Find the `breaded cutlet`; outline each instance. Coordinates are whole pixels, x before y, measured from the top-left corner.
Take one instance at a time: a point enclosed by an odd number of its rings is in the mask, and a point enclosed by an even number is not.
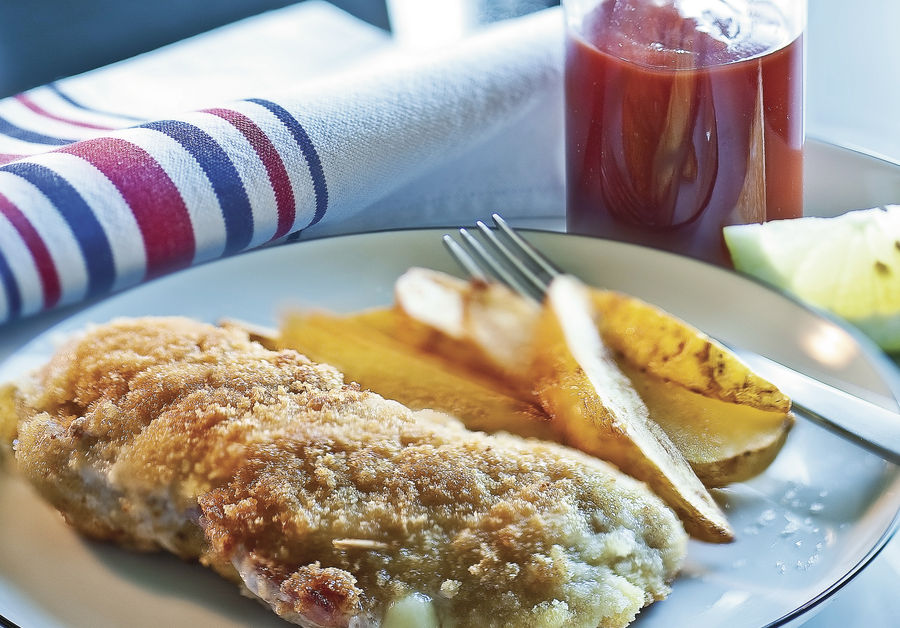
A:
[[[235,328],[221,328],[181,318],[122,319],[88,330],[59,351],[47,365],[15,391],[17,468],[74,528],[91,537],[142,550],[164,549],[211,566],[289,621],[310,627],[395,625],[405,613],[422,626],[625,626],[645,604],[664,598],[685,554],[686,536],[676,516],[643,485],[601,461],[559,445],[469,431],[452,417],[428,411],[417,412],[343,381],[340,372],[290,351],[268,351]]]

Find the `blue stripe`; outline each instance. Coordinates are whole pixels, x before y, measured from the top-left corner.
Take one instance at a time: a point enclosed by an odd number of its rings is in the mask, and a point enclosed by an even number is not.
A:
[[[67,139],[45,135],[16,126],[4,118],[0,118],[0,134],[20,140],[32,143],[59,146],[70,144],[77,140],[71,139]]]
[[[85,200],[64,178],[49,168],[29,162],[14,162],[0,167],[0,170],[14,174],[28,181],[40,190],[52,203],[71,229],[83,254],[88,274],[88,297],[111,291],[115,275],[115,268],[113,256],[109,241],[101,225]]]
[[[239,174],[231,160],[214,138],[201,129],[191,124],[172,120],[166,120],[147,123],[139,126],[164,133],[178,142],[194,157],[209,179],[219,203],[225,221],[226,233],[225,254],[231,254],[245,249],[251,241],[254,227],[252,211],[248,195]]]
[[[107,116],[117,117],[124,120],[141,122],[146,119],[124,114],[110,112],[87,106],[77,101],[67,94],[62,91],[55,83],[50,83],[45,86],[57,95],[62,100],[79,109]]]
[[[273,102],[261,99],[252,98],[247,101],[261,105],[274,114],[287,128],[299,146],[306,160],[312,178],[316,205],[313,219],[308,226],[316,225],[324,216],[328,206],[328,194],[326,180],[320,158],[309,136],[301,124],[285,109]]]
[[[21,313],[21,294],[18,285],[10,267],[2,251],[0,251],[0,284],[2,284],[5,293],[9,311],[7,320],[11,320],[19,317]]]

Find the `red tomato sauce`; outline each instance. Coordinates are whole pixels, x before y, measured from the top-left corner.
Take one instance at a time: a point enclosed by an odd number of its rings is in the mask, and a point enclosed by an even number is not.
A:
[[[721,233],[724,225],[802,216],[803,74],[803,38],[779,44],[762,41],[774,37],[770,27],[763,38],[734,31],[751,27],[726,21],[709,25],[681,15],[673,6],[661,7],[643,0],[607,1],[585,17],[581,33],[568,32],[565,94],[568,192],[567,217],[569,231],[646,244],[723,264],[729,264]]]

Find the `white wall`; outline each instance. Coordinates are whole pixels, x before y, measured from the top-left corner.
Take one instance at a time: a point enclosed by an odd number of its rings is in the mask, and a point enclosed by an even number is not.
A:
[[[900,0],[808,0],[809,14],[807,61],[807,135],[873,152],[900,162]]]

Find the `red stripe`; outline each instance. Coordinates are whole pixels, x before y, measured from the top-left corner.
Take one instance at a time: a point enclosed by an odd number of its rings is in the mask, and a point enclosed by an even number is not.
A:
[[[13,97],[30,110],[44,117],[69,124],[85,128],[104,130],[111,130],[119,128],[115,126],[100,125],[66,117],[51,113],[33,101],[26,94],[18,94]]]
[[[131,209],[143,237],[147,260],[146,278],[158,276],[175,269],[187,267],[192,263],[195,252],[195,241],[193,229],[186,205],[177,187],[156,160],[143,149],[127,141],[115,138],[100,138],[83,141],[57,150],[83,158],[99,170],[116,186]]]
[[[276,239],[288,233],[295,220],[295,201],[288,173],[279,153],[267,135],[250,118],[236,111],[218,108],[204,110],[206,112],[221,117],[230,123],[243,134],[260,159],[266,169],[270,183],[274,191],[278,216],[278,222],[275,234],[272,239]]]
[[[45,243],[26,216],[11,202],[4,195],[0,194],[0,214],[4,215],[17,231],[31,254],[41,280],[44,304],[44,308],[50,308],[57,304],[61,296],[61,286],[59,276],[53,260]]]
[[[27,155],[18,154],[14,154],[0,153],[0,165],[8,163],[27,156]]]

